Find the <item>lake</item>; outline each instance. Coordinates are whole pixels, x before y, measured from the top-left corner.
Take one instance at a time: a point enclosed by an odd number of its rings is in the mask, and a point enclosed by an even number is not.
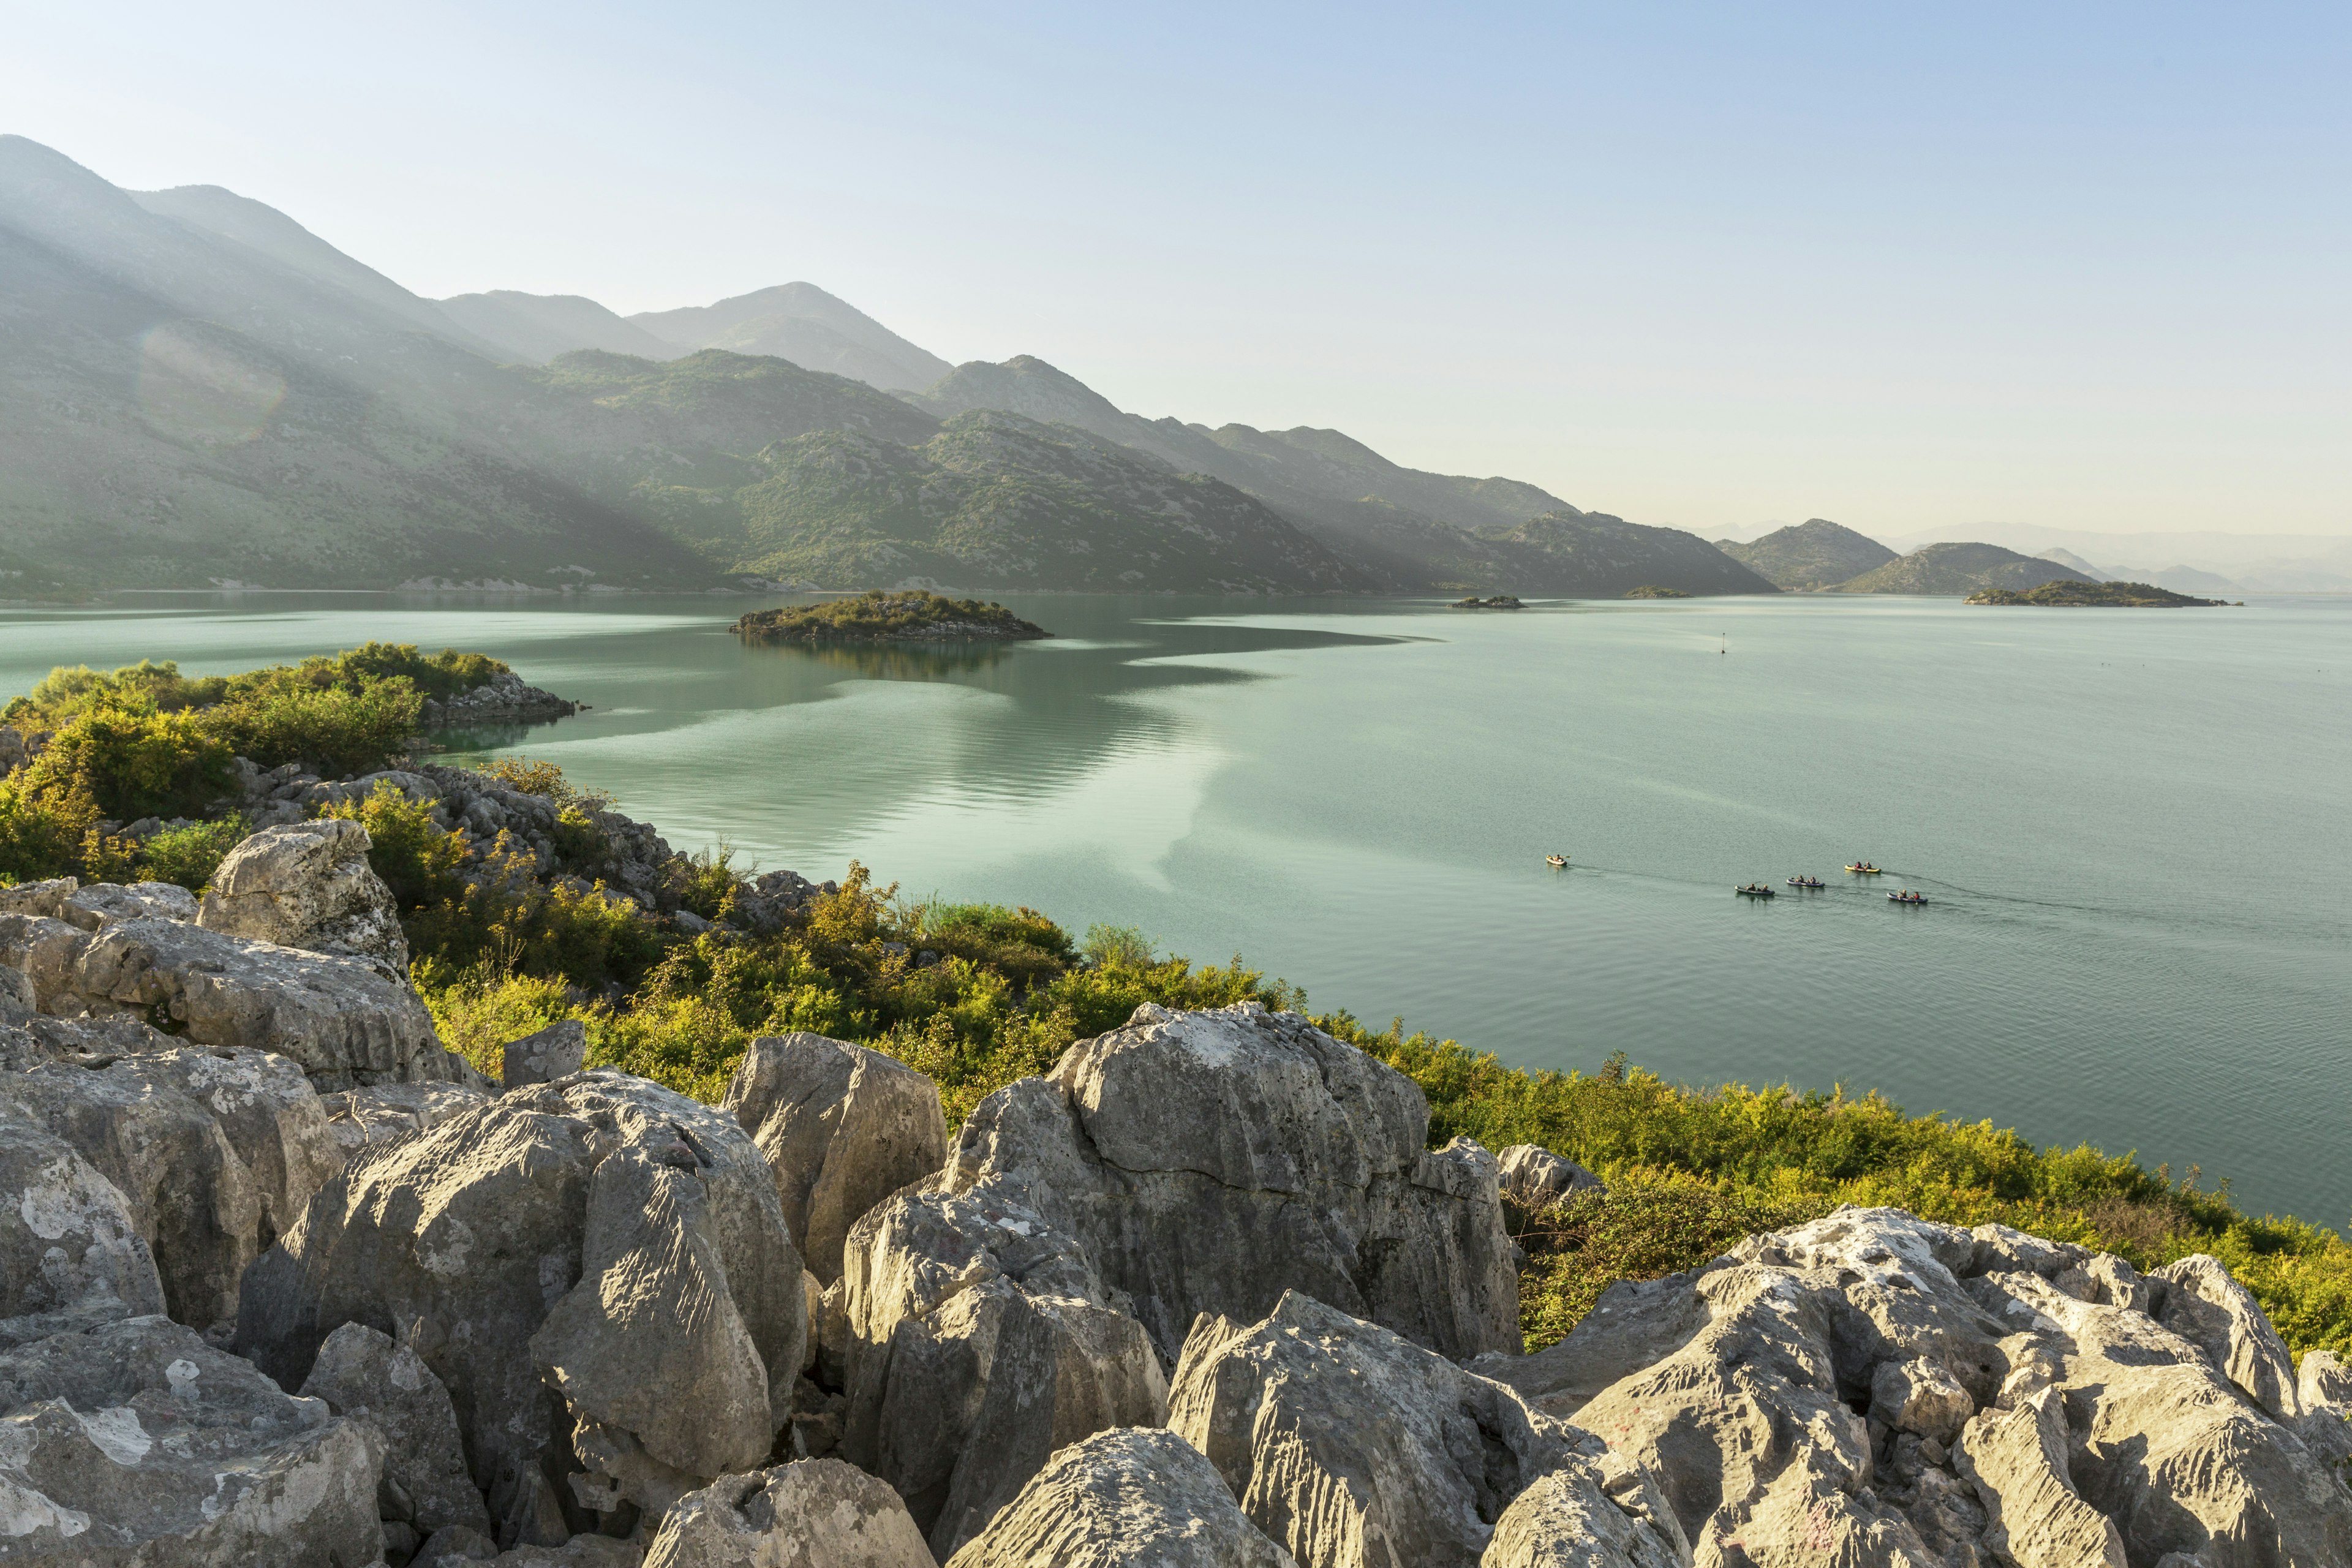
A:
[[[1880,1087],[1900,1102],[2229,1176],[2242,1203],[2341,1226],[2351,1207],[2352,834],[2352,600],[2267,598],[2244,608],[2166,612],[1977,608],[1945,601],[1832,597],[1538,605],[1518,613],[1456,613],[1429,602],[1006,597],[1055,639],[961,652],[747,648],[727,631],[737,598],[487,601],[349,595],[118,600],[95,608],[0,610],[0,690],[19,692],[53,665],[174,658],[192,672],[231,670],[378,638],[487,650],[591,711],[501,744],[556,762],[688,849],[724,841],[761,866],[834,878],[854,858],[908,895],[1032,904],[1079,932],[1095,921],[1139,927],[1161,948],[1219,963],[1234,953],[1371,1021],[1395,1016],[1528,1067],[1594,1068],[1614,1050],[1675,1080]],[[1829,888],[1751,902],[1732,888],[1805,871]],[[1926,908],[1891,906],[1891,887],[1927,892]],[[1882,879],[1841,874],[1858,857],[1888,868]]]

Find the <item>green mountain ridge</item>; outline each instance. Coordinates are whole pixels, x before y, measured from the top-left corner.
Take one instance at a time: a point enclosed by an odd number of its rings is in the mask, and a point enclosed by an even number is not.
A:
[[[1716,546],[1730,558],[1746,564],[1782,589],[1811,591],[1838,586],[1898,559],[1897,552],[1872,539],[1828,520],[1817,518],[1782,528],[1747,543],[1718,540]]]
[[[1041,360],[950,367],[821,289],[796,283],[688,310],[619,317],[589,299],[498,291],[430,301],[342,253],[276,209],[211,185],[132,195],[37,142],[0,136],[0,585],[14,594],[234,584],[274,587],[700,587],[783,570],[848,588],[919,578],[944,585],[1099,587],[1152,591],[1613,593],[1646,581],[1696,592],[1767,592],[1770,585],[1693,536],[1580,511],[1533,485],[1410,470],[1333,429],[1212,426],[1129,415]],[[822,435],[873,473],[872,516],[848,516],[856,490],[796,444]]]
[[[2052,562],[1983,543],[1957,542],[1934,544],[1891,562],[1836,587],[1842,593],[1963,596],[1988,589],[2028,590],[2052,581],[2088,581],[2083,574]]]

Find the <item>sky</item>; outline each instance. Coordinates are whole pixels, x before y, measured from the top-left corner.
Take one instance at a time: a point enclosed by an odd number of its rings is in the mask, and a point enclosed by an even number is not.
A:
[[[818,283],[950,361],[1038,354],[1136,413],[1204,422],[1339,427],[1414,467],[1532,479],[1577,505],[1717,536],[1822,515],[1884,536],[2007,528],[2352,535],[2352,6],[2247,4],[1315,5],[526,5],[42,6],[0,0],[0,128],[47,143],[127,188],[215,183],[282,209],[338,247],[427,296],[497,288],[589,295],[623,312],[699,303],[795,279]]]

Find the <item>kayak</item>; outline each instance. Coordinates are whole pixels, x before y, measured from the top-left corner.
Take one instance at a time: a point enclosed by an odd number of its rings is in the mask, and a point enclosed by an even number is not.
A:
[[[1788,880],[1789,885],[1801,889],[1822,889],[1826,884],[1819,879],[1801,877],[1790,877]]]
[[[1767,885],[1759,884],[1740,886],[1734,890],[1738,894],[1744,896],[1769,899],[1776,896],[1775,890]]]
[[[1906,905],[1923,905],[1929,900],[1923,895],[1906,891],[1890,893],[1886,896],[1890,901]]]
[[[1882,868],[1864,863],[1857,863],[1845,866],[1844,870],[1849,873],[1855,874],[1875,875],[1882,874]]]
[[[1561,868],[1567,867],[1568,861],[1566,857],[1556,854],[1549,854],[1545,857],[1547,864],[1556,868]]]

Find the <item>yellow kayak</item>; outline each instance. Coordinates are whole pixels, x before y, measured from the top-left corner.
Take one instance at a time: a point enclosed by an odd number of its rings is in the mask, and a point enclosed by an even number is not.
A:
[[[1844,870],[1849,873],[1873,875],[1882,874],[1882,868],[1868,865],[1857,863],[1845,866]]]

